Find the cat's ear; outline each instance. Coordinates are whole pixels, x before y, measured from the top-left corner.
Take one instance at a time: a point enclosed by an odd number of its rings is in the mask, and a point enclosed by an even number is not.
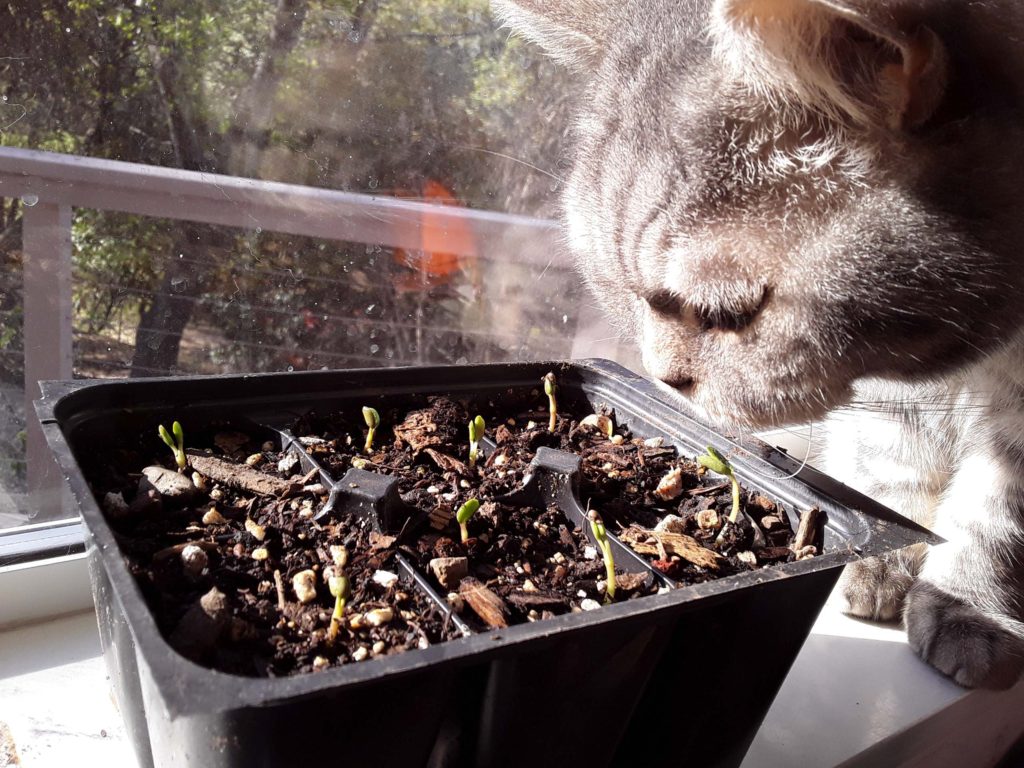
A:
[[[842,113],[861,123],[883,123],[894,128],[914,128],[926,122],[940,106],[946,88],[948,60],[942,40],[929,28],[922,13],[927,4],[905,0],[881,3],[876,0],[714,0],[711,28],[718,52],[746,82],[766,91],[780,88],[809,105],[833,113]]]
[[[507,26],[527,39],[538,44],[556,59],[577,70],[585,70],[595,65],[600,58],[605,25],[611,8],[615,5],[614,0],[492,0],[491,4],[496,15]]]

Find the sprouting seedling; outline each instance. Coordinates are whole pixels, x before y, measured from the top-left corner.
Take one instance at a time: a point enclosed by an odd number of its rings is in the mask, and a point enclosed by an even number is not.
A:
[[[601,517],[595,510],[590,510],[587,515],[590,523],[592,533],[601,549],[606,569],[606,602],[614,602],[616,587],[616,582],[614,558],[610,542],[608,538],[605,526]]]
[[[706,454],[697,457],[697,462],[704,467],[727,477],[731,480],[732,488],[733,507],[728,519],[735,524],[740,514],[740,487],[731,465],[715,448],[709,445]]]
[[[473,498],[463,504],[456,513],[456,520],[460,526],[461,538],[462,543],[466,543],[469,538],[468,527],[468,522],[480,507],[479,499]]]
[[[549,424],[549,431],[554,432],[556,428],[557,416],[557,406],[556,395],[558,388],[554,374],[549,372],[543,378],[544,391],[548,398],[550,415]]]
[[[371,407],[362,407],[362,414],[368,429],[364,450],[368,454],[372,453],[374,439],[376,431],[380,424],[380,417],[378,411]]]
[[[172,450],[179,472],[184,471],[187,465],[187,459],[184,447],[183,429],[179,421],[174,421],[172,425],[173,437],[163,425],[159,425],[158,430],[159,438]]]
[[[350,585],[348,577],[344,570],[348,561],[348,551],[343,547],[332,547],[332,554],[335,564],[333,571],[328,577],[328,587],[331,595],[335,597],[335,607],[331,617],[330,627],[328,633],[328,642],[333,643],[337,637],[344,614],[347,601],[350,596]]]
[[[469,467],[474,467],[479,457],[479,444],[485,432],[486,426],[485,422],[482,416],[478,415],[469,422]]]

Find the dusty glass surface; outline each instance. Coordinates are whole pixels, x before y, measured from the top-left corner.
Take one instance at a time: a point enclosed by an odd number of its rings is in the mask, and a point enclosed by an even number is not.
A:
[[[71,349],[69,372],[73,377],[132,377],[616,355],[615,339],[599,326],[549,222],[556,217],[572,83],[552,62],[498,28],[483,0],[23,0],[0,5],[0,192],[10,167],[9,148],[39,150],[200,172],[225,200],[235,200],[212,173],[355,194],[343,211],[334,199],[318,215],[340,221],[377,198],[425,202],[450,213],[485,211],[516,215],[492,227],[458,215],[431,229],[432,208],[371,216],[357,237],[339,223],[337,233],[281,232],[243,201],[228,208],[230,220],[208,225],[187,220],[219,202],[179,196],[163,178],[148,189],[168,200],[165,218],[126,213],[117,195],[97,195],[95,207],[74,205],[67,258],[57,255],[54,269],[69,269],[67,286],[25,270],[26,210],[60,212],[45,191],[5,196],[0,212],[0,528],[62,515],[47,488],[25,409],[36,388],[33,370],[61,370],[59,338]],[[70,305],[68,320],[30,311],[41,302]],[[45,342],[26,345],[33,319]]]

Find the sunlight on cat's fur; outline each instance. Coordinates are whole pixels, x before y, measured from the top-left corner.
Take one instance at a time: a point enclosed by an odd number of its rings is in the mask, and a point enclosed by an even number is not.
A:
[[[1024,10],[1012,0],[624,0],[493,0],[501,19],[579,74],[580,95],[575,127],[575,164],[564,185],[565,233],[583,276],[623,333],[637,337],[647,369],[709,418],[742,431],[826,419],[825,470],[932,528],[949,542],[929,552],[919,548],[849,568],[842,583],[849,613],[870,618],[903,618],[911,645],[936,668],[966,686],[1006,686],[1019,676],[1024,655],[1024,296],[1024,217],[1019,210],[1024,190]]]

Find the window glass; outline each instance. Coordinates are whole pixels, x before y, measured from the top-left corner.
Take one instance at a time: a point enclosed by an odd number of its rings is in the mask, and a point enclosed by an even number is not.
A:
[[[111,378],[599,356],[628,356],[589,306],[552,226],[565,158],[571,79],[543,56],[498,28],[484,0],[21,0],[0,5],[0,177],[13,173],[11,147],[201,172],[214,197],[189,198],[168,175],[156,176],[144,191],[168,203],[163,215],[125,212],[123,181],[77,167],[75,188],[96,192],[89,205],[77,203],[66,222],[71,244],[44,273],[24,269],[26,244],[54,203],[44,190],[0,199],[0,528],[60,517],[25,408],[37,390],[33,371],[65,370],[75,377]],[[353,194],[343,203],[332,197],[315,210],[317,231],[281,231],[289,221],[250,204],[216,174]],[[430,203],[433,209],[375,209],[380,199]],[[45,303],[69,307],[70,323],[37,311]],[[54,343],[25,344],[35,322],[40,334]],[[346,225],[358,211],[368,211],[357,233]],[[197,223],[215,209],[231,221]],[[276,199],[283,206],[300,199],[283,191]],[[61,342],[70,348],[70,365],[61,362]],[[301,222],[313,198],[291,217]],[[497,214],[483,223],[474,214]]]

